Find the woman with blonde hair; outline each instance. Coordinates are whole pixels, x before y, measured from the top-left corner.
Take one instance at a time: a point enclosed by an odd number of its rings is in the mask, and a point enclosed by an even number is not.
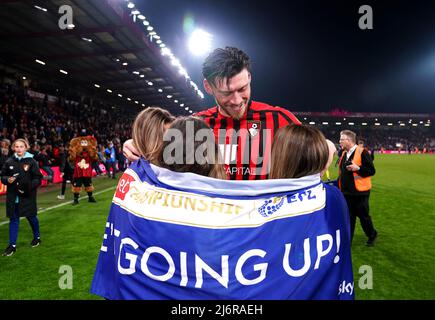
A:
[[[298,178],[315,174],[321,174],[325,171],[332,161],[332,157],[334,152],[331,145],[327,141],[321,131],[316,128],[305,125],[289,125],[279,129],[276,133],[273,142],[271,156],[271,169],[269,178],[272,179]]]
[[[33,159],[33,155],[26,151],[31,147],[26,139],[16,139],[12,144],[12,148],[14,153],[3,165],[1,173],[1,182],[7,186],[6,205],[6,212],[7,216],[10,220],[9,229],[9,244],[2,256],[10,256],[16,252],[16,245],[18,233],[20,217],[26,217],[29,222],[33,232],[33,239],[30,243],[32,247],[38,246],[41,242],[40,238],[39,223],[37,216],[37,189],[41,184],[42,175],[39,170],[38,163]]]
[[[132,129],[132,135],[133,145],[140,154],[135,156],[141,156],[146,160],[154,164],[158,164],[158,156],[162,146],[164,133],[169,126],[175,119],[168,111],[154,105],[153,107],[149,107],[140,112],[136,117]]]

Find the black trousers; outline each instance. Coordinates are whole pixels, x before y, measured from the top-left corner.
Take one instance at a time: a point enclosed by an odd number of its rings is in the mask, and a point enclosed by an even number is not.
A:
[[[359,218],[363,230],[366,236],[369,238],[374,236],[376,232],[371,218],[369,214],[369,194],[367,195],[344,195],[348,206],[350,215],[351,233],[351,239],[353,239],[357,217]]]

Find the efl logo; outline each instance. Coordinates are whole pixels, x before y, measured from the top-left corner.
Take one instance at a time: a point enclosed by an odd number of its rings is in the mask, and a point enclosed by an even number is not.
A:
[[[130,188],[130,183],[135,180],[133,177],[126,173],[124,173],[121,178],[119,182],[116,190],[115,197],[120,199],[123,200],[124,200],[125,196],[129,190]]]

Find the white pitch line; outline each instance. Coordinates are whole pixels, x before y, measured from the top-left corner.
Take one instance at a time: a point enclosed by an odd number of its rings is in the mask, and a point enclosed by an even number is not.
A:
[[[40,211],[38,211],[38,214],[54,209],[67,205],[72,203],[72,201],[68,201],[51,207],[46,208]],[[111,190],[116,189],[116,186],[112,186],[114,187],[107,188],[98,192],[94,193],[93,194],[93,195],[97,195]],[[4,225],[9,223],[9,221],[2,221],[4,222],[0,222],[0,226]],[[87,198],[87,194],[86,196],[79,197],[79,200],[85,198]],[[25,218],[26,217],[21,217],[20,220]]]

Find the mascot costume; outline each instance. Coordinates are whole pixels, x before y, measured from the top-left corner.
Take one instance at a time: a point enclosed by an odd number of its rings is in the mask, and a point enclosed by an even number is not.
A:
[[[94,189],[92,182],[92,162],[97,161],[98,157],[97,152],[97,140],[92,136],[86,135],[88,136],[80,136],[72,139],[70,143],[69,152],[69,159],[74,168],[72,187],[72,191],[74,194],[74,200],[73,205],[77,205],[79,202],[79,197],[83,184],[88,195],[88,201],[91,202],[97,202],[96,201],[92,194]]]

